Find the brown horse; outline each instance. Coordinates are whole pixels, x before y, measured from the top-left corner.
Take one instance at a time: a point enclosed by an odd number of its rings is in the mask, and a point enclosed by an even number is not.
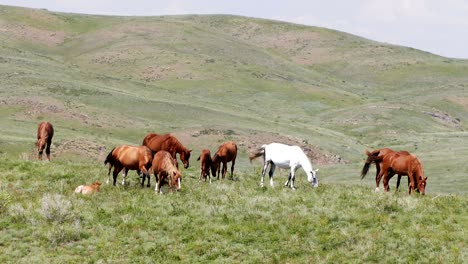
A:
[[[198,161],[200,161],[200,175],[199,180],[200,182],[203,178],[206,183],[207,176],[209,179],[210,184],[211,182],[210,170],[212,162],[210,150],[206,149],[203,149],[200,155],[197,160]]]
[[[162,194],[162,184],[167,181],[169,188],[170,192],[172,192],[174,188],[179,191],[181,187],[181,174],[176,165],[175,159],[171,155],[169,152],[162,150],[155,154],[154,158],[152,162],[152,170],[153,170],[156,182],[156,186],[155,191]]]
[[[381,148],[383,149],[378,149],[371,152],[370,153],[367,149],[365,152],[368,157],[365,162],[364,166],[361,173],[361,179],[363,179],[367,174],[372,163],[375,163],[376,167],[376,187],[375,191],[379,191],[379,186],[381,178],[382,177],[379,177],[382,166],[381,161],[382,160],[384,156],[394,153],[395,151],[389,148]]]
[[[123,169],[123,176],[122,185],[125,185],[125,181],[127,176],[128,170],[137,170],[138,174],[142,173],[143,175],[142,187],[143,187],[145,176],[151,177],[148,171],[151,167],[151,163],[153,158],[153,153],[148,147],[144,146],[135,146],[121,145],[111,150],[104,162],[104,164],[109,163],[109,167],[108,176],[106,183],[109,184],[110,176],[110,172],[113,166],[114,167],[113,176],[113,184],[115,187],[116,183],[117,176]],[[148,187],[150,186],[149,179],[148,181]]]
[[[159,135],[159,134],[150,133],[145,136],[142,145],[149,147],[153,152],[157,152],[161,150],[168,151],[175,160],[177,152],[178,153],[183,164],[185,169],[189,167],[189,162],[191,151],[183,146],[178,140],[177,138],[170,134]]]
[[[51,161],[50,160],[50,149],[52,141],[52,138],[54,134],[54,130],[52,124],[48,122],[44,121],[45,122],[41,122],[38,126],[37,136],[37,140],[36,144],[38,149],[38,159],[41,161],[44,148],[46,149],[46,154],[47,160]]]
[[[402,175],[407,175],[409,180],[409,194],[417,188],[420,193],[424,195],[426,185],[427,177],[424,177],[424,173],[422,164],[420,160],[415,156],[406,151],[395,152],[395,153],[384,156],[382,160],[382,167],[379,173],[379,177],[383,177],[383,182],[385,191],[388,192],[390,188],[388,184],[390,179],[396,174],[398,174],[400,179]]]
[[[219,146],[219,147],[212,159],[212,163],[211,168],[213,177],[217,177],[217,179],[219,179],[220,169],[220,165],[221,161],[223,165],[222,172],[222,177],[224,180],[227,170],[227,162],[231,162],[232,160],[231,169],[231,179],[233,179],[233,174],[237,152],[237,145],[233,142],[226,142]]]
[[[101,184],[99,181],[97,181],[90,185],[82,185],[78,186],[75,190],[75,193],[90,194],[97,193],[95,192],[100,192],[100,188]]]

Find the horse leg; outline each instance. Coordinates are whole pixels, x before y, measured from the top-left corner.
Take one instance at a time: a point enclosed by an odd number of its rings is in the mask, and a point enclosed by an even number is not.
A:
[[[156,185],[155,183],[155,192],[158,193],[160,192],[160,182],[158,178],[158,174],[156,173],[154,173]]]
[[[400,182],[402,175],[398,174],[397,183],[396,187],[396,191],[398,191],[399,190]]]
[[[273,180],[273,176],[276,166],[273,162],[271,162],[269,174],[270,184],[271,187],[274,187]]]
[[[289,179],[285,182],[286,183],[283,185],[287,187],[291,181],[291,173],[289,173],[288,178]]]
[[[408,176],[410,182],[409,187],[409,194],[410,196],[413,189],[414,191],[414,180],[412,172],[410,172],[409,171]]]
[[[222,179],[225,179],[225,176],[227,172],[227,161],[223,161],[222,174]]]
[[[232,181],[234,178],[233,179],[233,174],[235,163],[235,159],[232,160],[231,169],[231,177]]]
[[[385,191],[388,192],[390,191],[389,180],[390,182],[390,179],[396,174],[392,171],[394,170],[389,170],[386,175],[387,176],[384,176]],[[386,185],[385,182],[385,178],[386,180]]]
[[[111,170],[113,166],[109,161],[108,174],[106,175],[108,175],[107,179],[106,184],[109,184],[110,180],[110,176]]]
[[[114,165],[113,178],[113,186],[117,186],[116,185],[117,176],[122,169],[122,167],[118,165],[116,165],[115,167]]]
[[[123,174],[122,185],[125,186],[127,174],[128,174],[128,169],[126,168],[124,168],[122,172]]]
[[[292,166],[291,171],[291,188],[292,190],[296,190],[295,186],[294,182],[295,184],[295,174],[296,168],[293,168]]]
[[[379,187],[382,175],[380,175],[381,168],[380,167],[380,163],[377,163],[376,161],[376,179],[375,177],[376,183],[376,188],[375,190],[376,192],[379,191]]]
[[[50,154],[51,140],[49,140],[47,141],[46,152],[46,157],[49,162],[50,160]]]
[[[262,170],[261,185],[261,187],[264,187],[264,177],[266,173],[266,168],[267,170],[268,164],[271,162],[267,162],[265,160],[263,166]]]

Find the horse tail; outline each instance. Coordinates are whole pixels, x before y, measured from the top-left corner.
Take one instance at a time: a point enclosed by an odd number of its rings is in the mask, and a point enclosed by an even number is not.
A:
[[[262,147],[257,150],[258,151],[249,156],[250,162],[252,162],[252,160],[264,155],[265,151],[265,149],[266,145],[262,145]]]
[[[369,152],[367,149],[365,152],[368,157],[366,160],[361,172],[361,179],[363,179],[367,174],[369,170],[371,164],[376,162],[377,161],[381,161],[382,158],[378,156],[380,152],[380,150],[375,150],[377,151]]]
[[[105,165],[108,163],[110,163],[112,166],[114,162],[114,159],[112,155],[112,154],[115,149],[115,146],[109,153],[106,158],[104,162],[104,166]]]

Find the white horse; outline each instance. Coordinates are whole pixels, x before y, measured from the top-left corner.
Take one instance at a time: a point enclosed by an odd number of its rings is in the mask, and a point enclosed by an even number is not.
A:
[[[264,187],[264,177],[268,166],[270,163],[269,179],[270,177],[270,184],[273,188],[273,176],[276,166],[285,169],[290,169],[289,177],[285,184],[286,187],[290,184],[291,189],[295,190],[294,182],[295,180],[295,172],[302,167],[306,173],[308,178],[308,182],[312,183],[314,187],[318,187],[317,173],[318,169],[314,170],[308,158],[299,146],[291,146],[278,143],[272,143],[267,145],[263,145],[259,150],[250,157],[250,161],[258,157],[263,156],[263,165],[261,182],[261,186]]]

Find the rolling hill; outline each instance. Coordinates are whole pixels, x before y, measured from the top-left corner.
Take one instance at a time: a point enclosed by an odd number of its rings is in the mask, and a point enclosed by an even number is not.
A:
[[[359,182],[359,173],[364,157],[363,150],[384,147],[409,150],[423,160],[428,181],[428,193],[466,193],[468,165],[465,161],[468,154],[467,138],[468,98],[468,61],[446,58],[410,48],[381,43],[333,30],[261,19],[224,15],[202,15],[147,17],[118,17],[60,13],[43,10],[0,6],[0,149],[4,156],[24,156],[32,151],[37,123],[42,120],[50,120],[57,129],[52,154],[57,158],[78,157],[84,160],[99,160],[112,147],[120,143],[139,144],[147,132],[172,132],[197,154],[205,146],[213,150],[224,140],[236,140],[241,147],[240,170],[252,170],[246,158],[251,149],[273,141],[298,144],[307,149],[313,163],[322,168],[319,178],[326,183],[354,183],[372,187],[372,176]]]

